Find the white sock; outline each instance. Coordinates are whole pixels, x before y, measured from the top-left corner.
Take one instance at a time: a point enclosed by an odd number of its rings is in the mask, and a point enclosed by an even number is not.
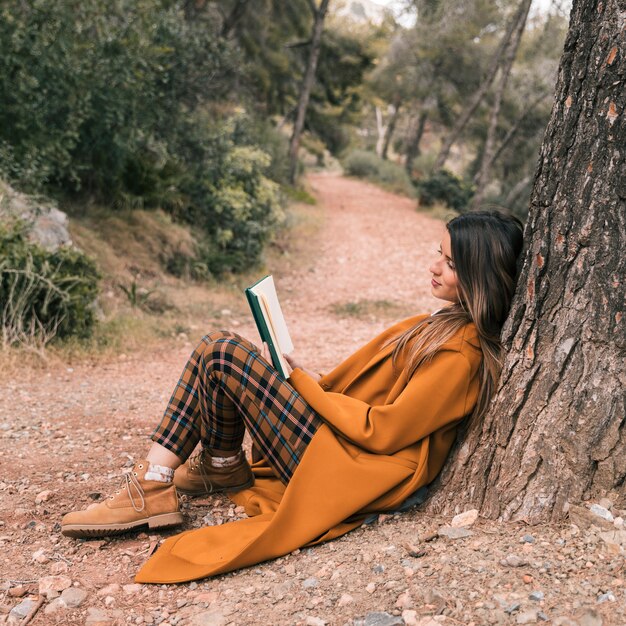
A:
[[[236,455],[228,457],[211,456],[212,466],[221,468],[225,467],[229,467],[235,464],[240,461],[241,456],[242,452],[240,450]]]
[[[145,480],[149,480],[161,482],[166,483],[171,483],[173,479],[174,474],[174,470],[171,468],[163,466],[150,463],[145,475]]]

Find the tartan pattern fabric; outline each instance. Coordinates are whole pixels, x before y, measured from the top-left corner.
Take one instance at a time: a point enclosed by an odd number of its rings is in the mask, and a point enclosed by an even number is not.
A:
[[[257,347],[237,334],[226,331],[216,331],[204,337],[189,359],[176,386],[160,423],[152,434],[152,440],[167,448],[184,461],[190,456],[199,441],[205,449],[237,452],[242,444],[246,426],[253,441],[253,448],[265,458],[282,482],[286,484],[290,479],[312,437],[322,422],[319,416],[281,375],[261,355]]]

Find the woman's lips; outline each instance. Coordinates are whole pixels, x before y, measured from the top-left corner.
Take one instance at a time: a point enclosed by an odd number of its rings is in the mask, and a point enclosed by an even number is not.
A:
[[[440,286],[440,283],[439,283],[433,279],[431,280],[431,284],[433,287]]]

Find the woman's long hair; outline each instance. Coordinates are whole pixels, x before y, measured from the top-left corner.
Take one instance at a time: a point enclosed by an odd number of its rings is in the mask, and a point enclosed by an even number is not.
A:
[[[426,318],[393,340],[397,342],[392,354],[394,366],[402,350],[408,349],[406,366],[409,379],[421,364],[427,362],[458,331],[470,322],[475,323],[483,355],[479,369],[480,387],[478,399],[471,418],[483,415],[496,388],[502,365],[501,330],[509,311],[516,284],[517,274],[517,260],[523,246],[523,225],[519,219],[498,211],[478,211],[461,215],[453,219],[446,225],[451,241],[451,253],[456,273],[459,302],[446,307]]]

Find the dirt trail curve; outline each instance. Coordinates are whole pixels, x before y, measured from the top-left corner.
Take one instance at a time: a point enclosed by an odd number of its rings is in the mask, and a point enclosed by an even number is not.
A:
[[[95,366],[83,364],[61,369],[28,370],[0,379],[0,623],[17,623],[36,602],[40,583],[67,590],[56,600],[52,590],[31,624],[144,624],[179,625],[310,624],[421,624],[446,624],[533,623],[565,614],[588,621],[553,621],[562,624],[625,624],[623,580],[612,555],[571,528],[543,527],[530,534],[519,525],[478,521],[465,539],[439,539],[408,549],[443,522],[416,512],[384,519],[336,541],[252,568],[198,583],[174,586],[133,586],[132,577],[146,557],[150,545],[163,537],[143,533],[99,541],[75,541],[60,536],[58,523],[63,513],[99,498],[117,487],[119,471],[145,452],[148,434],[159,417],[190,349],[191,343],[178,349],[147,351]],[[442,223],[415,212],[413,202],[364,183],[325,173],[308,176],[323,215],[322,225],[298,253],[299,243],[278,267],[271,267],[299,356],[308,365],[325,371],[395,320],[438,307],[429,293],[428,263],[442,233]],[[183,504],[187,528],[220,523],[243,515],[222,496]],[[254,339],[256,335],[247,316],[234,320],[237,332]]]

